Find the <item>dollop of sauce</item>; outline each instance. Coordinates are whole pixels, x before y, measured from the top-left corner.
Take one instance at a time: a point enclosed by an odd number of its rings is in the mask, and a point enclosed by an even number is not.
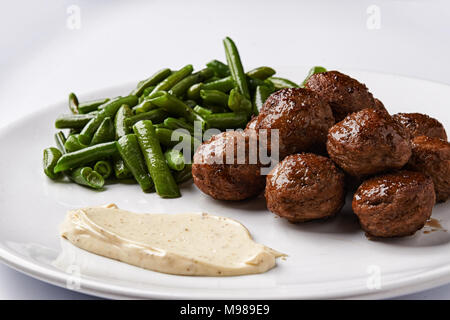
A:
[[[286,256],[259,243],[254,242],[248,230],[238,221],[228,218],[203,213],[181,214],[140,214],[122,210],[113,205],[101,207],[90,207],[69,212],[60,228],[60,235],[76,246],[90,252],[150,270],[165,273],[179,275],[214,276],[230,276],[261,273],[268,271],[276,265],[276,258]]]

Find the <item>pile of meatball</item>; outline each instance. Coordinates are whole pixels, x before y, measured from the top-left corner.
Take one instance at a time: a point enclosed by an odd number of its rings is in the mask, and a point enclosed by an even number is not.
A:
[[[192,168],[194,182],[201,191],[218,200],[243,200],[264,193],[268,210],[294,223],[326,218],[336,215],[343,207],[347,192],[353,192],[352,208],[366,234],[371,237],[394,237],[411,235],[423,227],[431,215],[434,203],[446,201],[450,194],[450,147],[444,127],[439,121],[424,114],[416,113],[399,113],[391,116],[381,101],[373,97],[365,85],[337,70],[311,75],[304,88],[290,88],[277,91],[268,98],[261,109],[259,115],[251,120],[244,131],[224,132],[213,137],[197,149]],[[278,129],[278,149],[280,162],[265,176],[260,173],[264,165],[259,161],[251,161],[252,148],[261,136],[262,129],[270,135],[271,130]],[[246,152],[244,160],[236,158],[243,146]],[[269,154],[272,150],[269,142],[265,147]]]

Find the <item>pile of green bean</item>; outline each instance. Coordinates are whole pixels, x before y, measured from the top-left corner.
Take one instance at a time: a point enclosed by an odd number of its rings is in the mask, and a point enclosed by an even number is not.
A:
[[[59,116],[55,122],[56,129],[69,129],[68,136],[61,130],[55,136],[57,148],[51,147],[44,150],[44,173],[53,180],[66,176],[75,183],[95,189],[102,189],[107,179],[111,181],[136,181],[144,192],[156,191],[159,196],[166,198],[180,197],[179,184],[191,179],[191,164],[186,162],[186,155],[174,147],[179,141],[172,141],[174,129],[184,129],[184,136],[179,139],[191,139],[194,146],[197,141],[194,135],[194,121],[199,121],[202,132],[211,128],[222,130],[234,128],[244,128],[253,115],[257,115],[262,105],[269,95],[282,88],[299,87],[296,83],[286,79],[273,77],[276,71],[269,67],[261,67],[245,72],[236,46],[230,38],[225,38],[224,42],[227,64],[214,60],[207,63],[205,68],[195,72],[190,64],[176,71],[165,68],[139,83],[129,95],[80,103],[74,93],[69,94],[69,107],[72,113]],[[312,68],[310,74],[323,71]]]

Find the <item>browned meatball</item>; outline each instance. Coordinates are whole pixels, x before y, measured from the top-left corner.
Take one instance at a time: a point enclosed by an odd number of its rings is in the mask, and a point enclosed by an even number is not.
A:
[[[345,200],[344,179],[344,175],[334,164],[331,160],[325,157],[308,153],[289,155],[273,169],[267,177],[266,182],[265,196],[268,209],[281,217],[285,218],[294,223],[300,222],[332,216],[341,210]]]
[[[435,202],[435,194],[433,188],[433,183],[431,179],[423,174],[418,172],[406,171],[399,171],[399,172],[377,176],[365,181],[358,189],[353,198],[352,205],[353,212],[358,216],[362,228],[368,235],[378,237],[394,237],[411,235],[423,227],[430,216]]]
[[[421,113],[400,113],[393,115],[394,120],[395,120],[405,126],[410,133],[411,139],[418,136],[424,136],[440,138],[440,139],[447,140],[446,132],[442,124],[438,120]]]
[[[405,128],[393,120],[387,112],[373,109],[365,109],[348,116],[342,121],[334,125],[329,131],[327,145],[327,151],[332,160],[338,164],[344,171],[353,176],[360,177],[378,173],[391,169],[398,169],[404,166],[407,162],[411,154],[411,148],[408,134]]]
[[[257,161],[257,159],[249,149],[256,146],[256,142],[251,140],[256,140],[256,135],[252,136],[241,131],[229,131],[214,136],[208,141],[202,144],[197,150],[194,155],[194,162],[192,166],[192,172],[194,183],[200,190],[216,199],[223,200],[242,200],[260,194],[265,186],[265,178],[260,172],[260,166]]]
[[[259,133],[261,129],[267,129],[269,138],[271,130],[278,129],[279,141],[279,154],[281,158],[287,155],[299,152],[320,149],[324,149],[328,130],[334,123],[334,119],[329,105],[320,99],[317,94],[309,90],[298,88],[289,88],[280,90],[271,95],[266,101],[260,111],[255,124],[251,124]],[[273,151],[270,142],[268,146],[269,151]],[[260,143],[264,143],[265,139],[260,139]],[[270,138],[266,141],[271,141]]]
[[[379,99],[375,98],[374,97],[375,105],[375,109],[379,110],[383,110],[387,112],[387,110],[384,105]]]
[[[449,198],[450,194],[450,143],[444,140],[436,138],[432,138],[424,136],[420,136],[412,139],[412,155],[408,163],[408,168],[415,171],[419,171],[431,177],[433,181],[436,194],[436,200],[439,202],[444,202]]]
[[[256,125],[257,117],[255,116],[253,117],[252,117],[250,121],[247,124],[245,129],[248,130],[254,130]]]
[[[310,77],[306,83],[305,88],[312,90],[319,94],[319,96],[330,104],[336,122],[340,121],[345,118],[348,114],[359,111],[366,108],[384,108],[383,104],[379,101],[379,103],[376,103],[372,95],[368,90],[366,86],[355,79],[348,76],[337,71],[329,71],[327,72],[315,74]]]

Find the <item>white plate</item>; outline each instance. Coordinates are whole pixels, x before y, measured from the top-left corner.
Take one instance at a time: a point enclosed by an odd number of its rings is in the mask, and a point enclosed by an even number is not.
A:
[[[422,230],[407,238],[381,241],[367,241],[348,205],[338,217],[328,221],[292,225],[268,212],[263,198],[233,203],[216,201],[199,192],[191,183],[182,188],[183,197],[164,201],[155,194],[143,194],[137,185],[110,185],[105,192],[95,192],[71,183],[55,183],[44,176],[41,165],[43,148],[53,145],[53,123],[56,116],[67,111],[66,101],[33,114],[0,131],[0,225],[0,258],[7,264],[24,273],[59,286],[78,287],[83,292],[105,297],[124,298],[265,299],[298,298],[381,298],[414,292],[450,282],[450,233],[441,230],[425,234]],[[92,254],[76,248],[59,238],[57,228],[69,209],[112,202],[130,211],[156,213],[205,212],[235,218],[247,226],[256,240],[290,256],[284,261],[279,259],[277,267],[264,274],[224,278],[174,276],[144,270]],[[366,83],[375,96],[382,100],[390,112],[422,112],[438,118],[449,130],[450,126],[449,116],[450,86],[397,76],[362,72],[348,71],[352,76]],[[432,216],[439,220],[445,229],[450,229],[449,203],[436,205]],[[131,85],[96,92],[84,99],[129,93]],[[306,69],[290,68],[279,73],[293,79],[302,79]]]

